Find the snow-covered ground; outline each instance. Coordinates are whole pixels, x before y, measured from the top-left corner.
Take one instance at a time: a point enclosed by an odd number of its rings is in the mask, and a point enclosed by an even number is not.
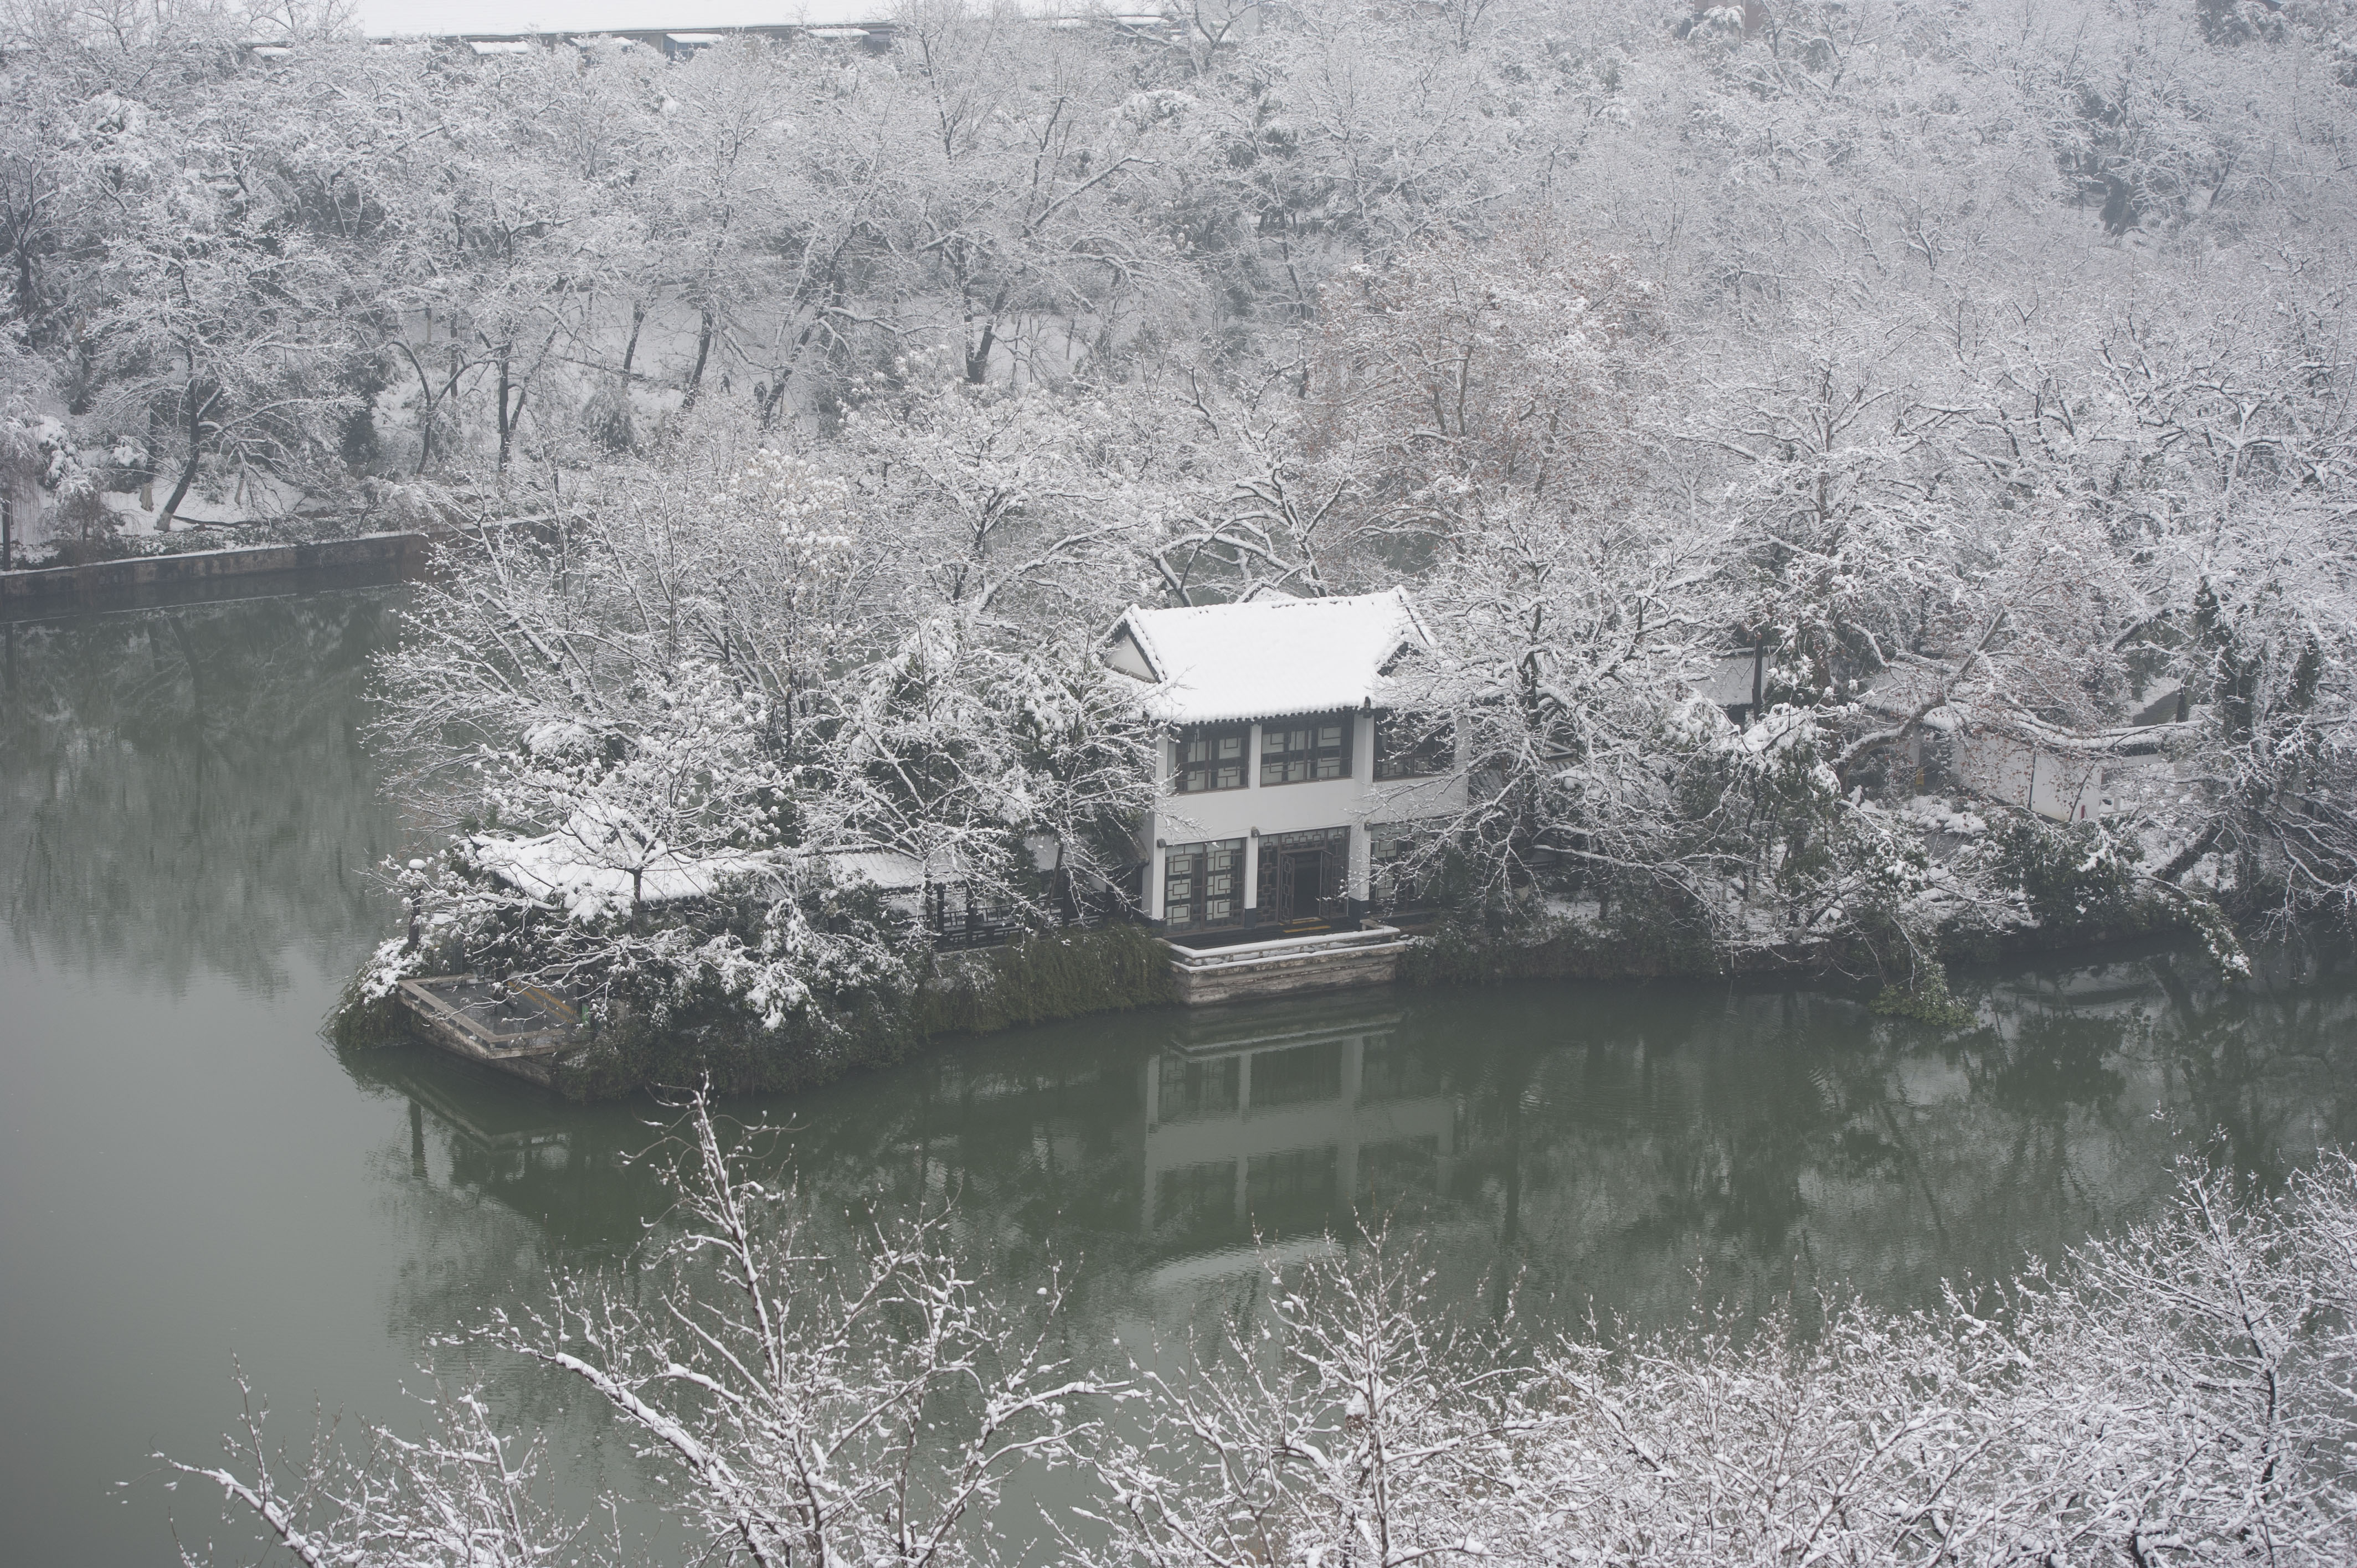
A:
[[[653,5],[643,0],[576,0],[559,7],[536,0],[499,0],[488,5],[461,0],[363,0],[358,10],[358,28],[371,37],[457,34],[626,31],[796,25],[834,25],[889,19],[894,7],[877,0],[809,0],[803,4],[763,4],[757,0],[678,0]],[[1017,8],[1051,14],[1074,7],[1045,5],[1034,2]]]
[[[225,526],[267,521],[293,515],[304,500],[304,492],[295,486],[266,475],[243,475],[218,493],[208,493],[193,486],[174,513],[173,527]],[[115,520],[118,533],[130,536],[151,535],[158,532],[158,514],[169,498],[169,487],[159,483],[134,492],[103,491],[102,501]]]

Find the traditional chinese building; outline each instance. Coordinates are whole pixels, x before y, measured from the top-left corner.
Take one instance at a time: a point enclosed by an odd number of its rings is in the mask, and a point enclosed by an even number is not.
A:
[[[1450,745],[1410,744],[1385,704],[1406,661],[1417,658],[1431,641],[1405,591],[1361,596],[1126,611],[1103,645],[1107,664],[1137,682],[1139,708],[1160,726],[1160,789],[1141,834],[1145,913],[1167,934],[1193,945],[1353,929],[1368,912],[1373,868],[1397,855],[1417,822],[1462,806],[1465,785]]]

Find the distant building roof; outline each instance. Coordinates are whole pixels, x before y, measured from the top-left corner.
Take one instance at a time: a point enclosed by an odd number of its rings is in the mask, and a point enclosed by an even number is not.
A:
[[[1132,607],[1118,622],[1104,646],[1107,663],[1142,683],[1141,708],[1151,718],[1170,723],[1239,721],[1361,707],[1380,699],[1385,666],[1405,648],[1430,645],[1405,589],[1376,594],[1312,599],[1268,598],[1236,604],[1153,609]]]
[[[708,897],[731,881],[775,876],[778,867],[765,856],[736,854],[695,855],[654,845],[617,843],[628,836],[623,815],[594,806],[584,806],[556,832],[533,838],[482,833],[468,841],[479,865],[529,897],[554,901],[574,918],[588,920],[630,913],[635,893],[640,903],[657,905]]]
[[[888,893],[914,891],[929,885],[951,884],[963,880],[967,874],[964,862],[952,852],[937,851],[927,860],[897,850],[829,852],[818,856],[837,882],[865,881]]]

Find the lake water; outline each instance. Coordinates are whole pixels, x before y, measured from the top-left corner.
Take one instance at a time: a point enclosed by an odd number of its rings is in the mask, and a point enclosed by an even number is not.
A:
[[[1283,1257],[1316,1251],[1359,1210],[1415,1233],[1453,1290],[1470,1297],[1515,1274],[1541,1311],[1669,1321],[1706,1301],[1752,1312],[1791,1292],[1852,1289],[1894,1305],[1932,1300],[1942,1279],[2001,1272],[2147,1210],[2179,1152],[2201,1145],[2268,1179],[2320,1146],[2357,1141],[2357,998],[2345,964],[2277,961],[2252,986],[2223,988],[2184,955],[2156,948],[1963,977],[1994,1026],[1954,1037],[1882,1021],[1835,994],[1706,983],[1351,993],[1321,1000],[1097,1019],[941,1047],[900,1069],[733,1111],[785,1129],[779,1157],[830,1201],[956,1199],[964,1235],[1011,1284],[1059,1258],[1078,1263],[1082,1343],[1166,1337],[1259,1289],[1254,1238]],[[338,1056],[317,1033],[335,993],[390,918],[364,871],[404,841],[361,739],[368,659],[395,633],[396,591],[374,590],[0,626],[0,1513],[16,1562],[157,1564],[222,1532],[215,1499],[155,1474],[154,1453],[210,1459],[237,1411],[236,1366],[272,1399],[279,1435],[299,1444],[317,1405],[396,1423],[427,1340],[535,1293],[550,1267],[619,1256],[662,1204],[629,1154],[649,1143],[651,1106],[575,1107],[415,1047]],[[630,1466],[560,1388],[505,1368],[498,1396],[517,1417],[551,1425],[576,1488]]]

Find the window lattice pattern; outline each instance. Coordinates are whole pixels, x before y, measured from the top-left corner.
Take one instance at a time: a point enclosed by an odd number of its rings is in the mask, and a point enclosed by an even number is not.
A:
[[[1352,725],[1349,714],[1302,723],[1263,725],[1260,783],[1265,786],[1346,778],[1350,776]]]
[[[1172,931],[1234,925],[1243,919],[1244,840],[1237,839],[1170,846],[1165,856],[1164,925]]]
[[[1182,732],[1178,740],[1178,764],[1173,789],[1181,794],[1244,788],[1249,750],[1249,727],[1222,729],[1197,729]]]
[[[1454,764],[1453,735],[1436,721],[1385,712],[1378,714],[1374,721],[1374,778],[1383,780],[1440,777],[1449,772]]]

